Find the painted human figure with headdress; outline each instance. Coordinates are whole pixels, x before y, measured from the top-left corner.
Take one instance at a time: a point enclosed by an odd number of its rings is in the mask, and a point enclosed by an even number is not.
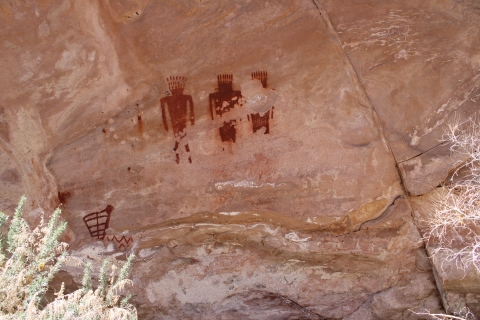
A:
[[[172,129],[175,139],[175,145],[173,149],[176,153],[176,163],[179,164],[180,160],[180,150],[182,143],[188,156],[189,163],[193,163],[190,154],[190,148],[185,138],[186,136],[186,130],[188,120],[192,126],[195,124],[194,107],[192,96],[183,94],[184,89],[187,78],[179,76],[172,76],[167,79],[169,89],[172,95],[161,98],[160,103],[161,106],[163,125],[168,132],[167,114],[170,117]]]
[[[218,87],[217,90],[209,95],[209,106],[212,119],[213,121],[218,117],[222,118],[224,114],[228,113],[233,108],[241,106],[242,95],[240,90],[233,90],[233,75],[229,74],[221,74],[217,76]],[[223,125],[219,129],[222,142],[231,141],[235,143],[236,137],[236,125],[237,119],[230,119],[226,121],[223,121]]]
[[[251,113],[247,116],[248,120],[252,122],[252,129],[254,133],[261,128],[265,128],[264,134],[269,134],[270,128],[269,123],[269,119],[273,117],[273,112],[274,106],[267,105],[268,110],[264,112]],[[252,80],[259,80],[265,90],[267,87],[267,71],[258,71],[252,73]]]

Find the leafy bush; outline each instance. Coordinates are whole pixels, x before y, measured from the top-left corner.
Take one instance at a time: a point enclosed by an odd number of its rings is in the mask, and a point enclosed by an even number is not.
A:
[[[33,319],[37,320],[54,319],[137,319],[136,309],[128,302],[129,296],[121,299],[120,293],[125,285],[132,282],[126,278],[134,256],[130,255],[119,272],[113,264],[108,276],[109,263],[105,260],[100,271],[98,288],[93,291],[91,279],[92,268],[90,263],[86,265],[83,281],[83,287],[69,294],[64,294],[64,284],[53,301],[47,303],[44,298],[50,282],[60,269],[62,263],[68,258],[67,250],[67,244],[59,242],[59,238],[66,227],[66,222],[59,222],[60,209],[56,210],[46,225],[43,220],[33,231],[22,217],[22,209],[26,200],[23,196],[11,220],[7,236],[0,235],[0,319]],[[0,212],[0,229],[4,226],[8,220],[7,216]]]

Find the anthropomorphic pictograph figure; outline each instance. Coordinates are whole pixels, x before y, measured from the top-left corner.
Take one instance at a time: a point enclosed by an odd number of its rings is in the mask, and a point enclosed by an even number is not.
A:
[[[188,159],[189,163],[193,163],[190,154],[190,148],[185,138],[186,136],[186,130],[188,119],[193,126],[195,122],[194,111],[194,104],[191,95],[184,95],[183,93],[187,77],[172,76],[167,79],[168,85],[172,95],[161,98],[160,103],[161,106],[163,125],[168,132],[168,128],[167,114],[169,115],[171,122],[172,129],[175,139],[175,145],[173,149],[176,153],[176,163],[179,164],[180,160],[180,150],[182,143],[185,151],[188,155]]]
[[[268,110],[261,115],[260,113],[252,113],[248,116],[249,122],[251,119],[252,125],[252,129],[254,133],[261,128],[265,128],[264,134],[269,134],[269,119],[273,117],[273,112],[274,106],[271,106]],[[258,71],[252,73],[252,80],[260,80],[264,89],[267,87],[267,71]]]
[[[233,90],[233,75],[229,74],[221,74],[217,76],[218,85],[218,89],[216,92],[209,94],[209,104],[212,121],[219,117],[221,118],[232,109],[242,105],[242,98],[241,91],[237,90]],[[223,125],[219,129],[220,135],[223,142],[228,141],[235,142],[236,136],[236,125],[237,119],[228,119],[228,121],[223,121]]]

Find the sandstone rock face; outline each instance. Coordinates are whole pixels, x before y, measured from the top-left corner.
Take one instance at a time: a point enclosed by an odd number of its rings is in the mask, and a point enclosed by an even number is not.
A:
[[[448,148],[441,141],[445,128],[453,121],[463,121],[478,109],[478,98],[480,94],[479,25],[479,5],[474,1],[417,1],[380,3],[376,1],[347,1],[340,6],[334,1],[327,0],[322,2],[337,34],[364,87],[373,106],[381,119],[385,134],[402,174],[408,192],[413,195],[420,195],[428,192],[444,181],[450,171],[459,162],[456,155],[448,155]]]
[[[0,63],[5,71],[0,83],[2,98],[0,106],[0,181],[1,209],[11,213],[21,192],[28,195],[31,207],[51,210],[61,203],[69,228],[66,236],[73,255],[87,260],[108,257],[121,260],[132,251],[137,257],[132,272],[134,301],[143,319],[418,319],[413,311],[440,311],[441,301],[421,237],[413,221],[409,195],[421,195],[435,188],[462,159],[450,154],[447,147],[439,142],[444,128],[453,117],[467,118],[478,106],[479,55],[478,12],[473,1],[341,1],[206,1],[96,0],[74,1],[40,1],[0,3]],[[81,280],[81,268],[67,265],[61,279],[70,283]],[[32,222],[41,217],[38,209],[28,215]]]

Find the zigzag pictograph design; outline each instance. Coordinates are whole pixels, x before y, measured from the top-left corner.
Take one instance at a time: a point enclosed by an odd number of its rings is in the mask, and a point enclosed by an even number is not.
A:
[[[132,241],[133,243],[133,239],[131,236],[129,237],[122,236],[119,238],[115,235],[113,236],[107,236],[107,240],[110,241],[114,241],[118,243],[119,245],[118,249],[127,248],[130,244]]]

